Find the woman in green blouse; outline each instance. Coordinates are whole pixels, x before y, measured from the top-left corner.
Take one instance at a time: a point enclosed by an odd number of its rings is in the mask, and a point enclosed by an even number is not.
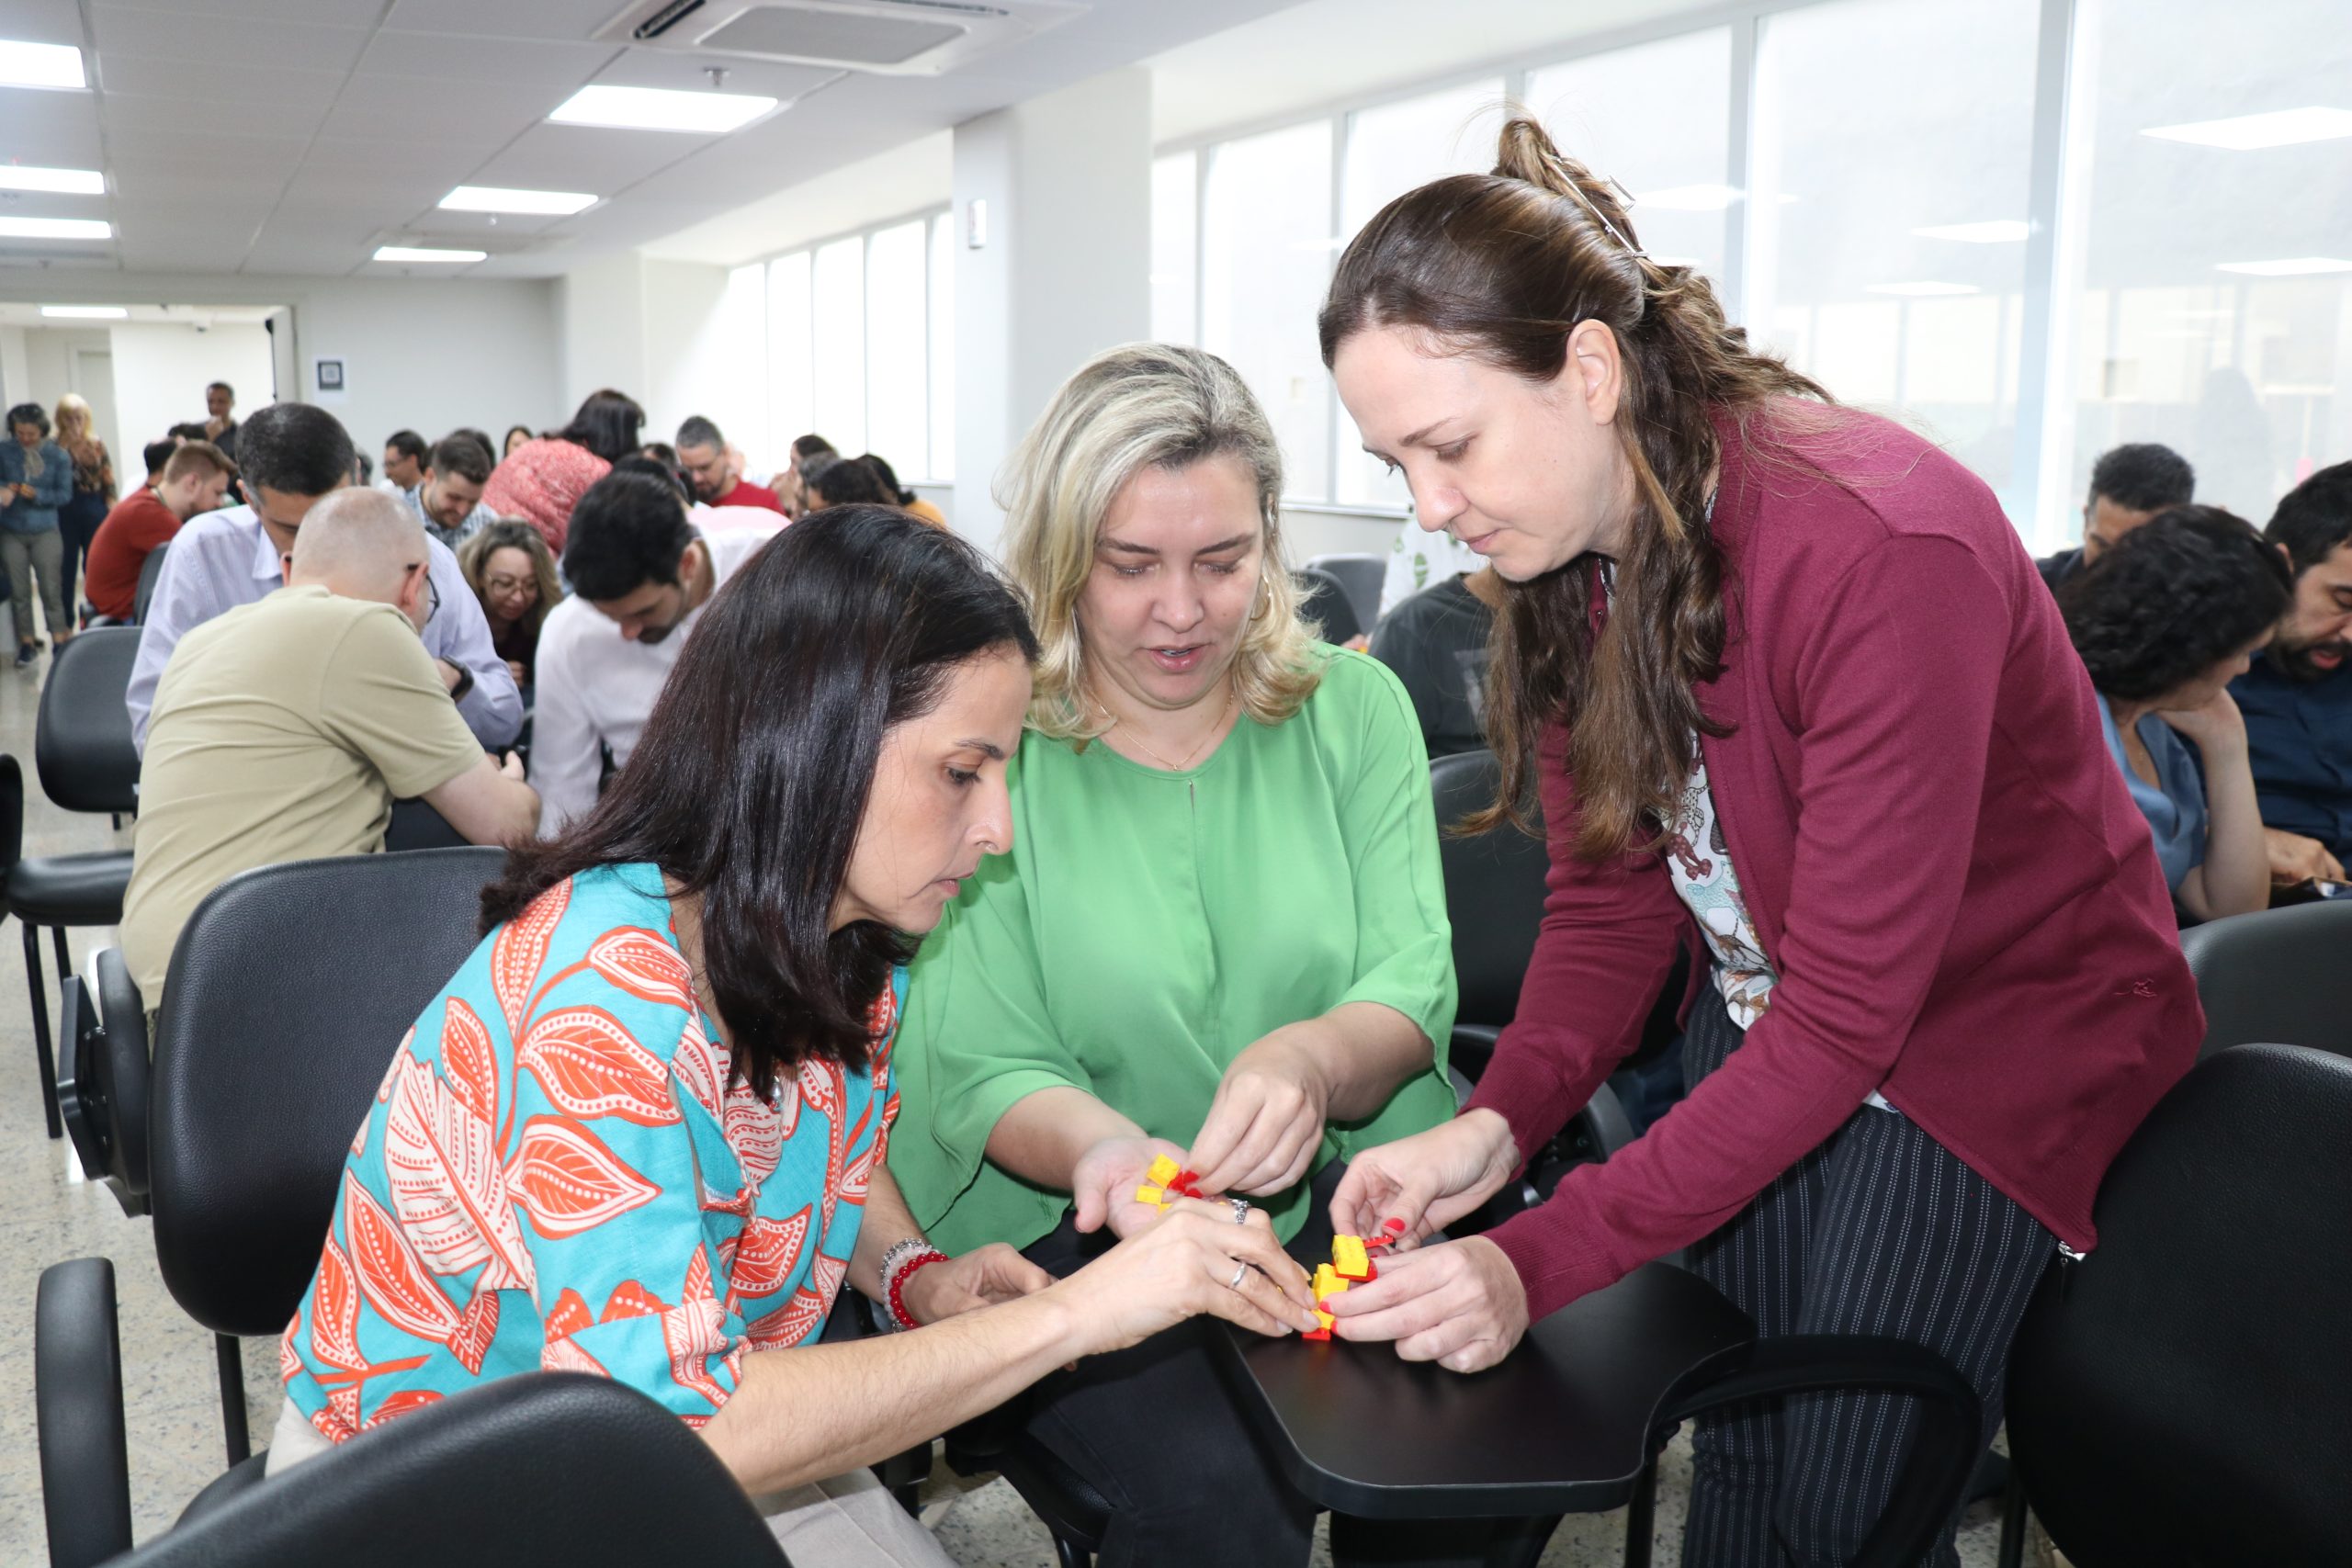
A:
[[[1007,558],[1045,645],[1027,732],[1009,774],[1015,847],[973,877],[917,957],[898,1051],[906,1111],[889,1161],[919,1218],[945,1248],[1007,1240],[1062,1273],[1152,1216],[1133,1196],[1151,1159],[1164,1152],[1200,1174],[1202,1190],[1256,1201],[1301,1255],[1329,1249],[1313,1188],[1329,1189],[1349,1152],[1441,1122],[1454,1108],[1442,1057],[1456,999],[1427,762],[1410,701],[1384,666],[1316,642],[1280,558],[1278,448],[1265,417],[1228,365],[1193,348],[1138,344],[1103,354],[1067,382],[1013,459]],[[1253,1444],[1197,1333],[1170,1333],[1040,1385],[1031,1428],[1116,1505],[1102,1564],[1305,1563],[1315,1513]],[[1334,1532],[1337,1561],[1354,1561],[1350,1522]],[[1381,1561],[1399,1562],[1388,1526]]]

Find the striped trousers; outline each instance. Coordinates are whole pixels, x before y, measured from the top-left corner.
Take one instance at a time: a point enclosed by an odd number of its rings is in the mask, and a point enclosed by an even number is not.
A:
[[[2029,1295],[2055,1252],[2055,1237],[2038,1222],[1899,1112],[1862,1105],[1833,1136],[1773,1181],[1736,1218],[1690,1250],[1691,1267],[1753,1317],[1761,1337],[1830,1334],[1886,1335],[1930,1347],[1962,1372],[1983,1401],[1984,1447],[1999,1426],[2008,1351]],[[1694,1483],[1682,1560],[1687,1568],[1824,1568],[1849,1561],[1879,1515],[1911,1427],[1908,1395],[1820,1394],[1757,1402],[1699,1421],[1693,1435]],[[1725,1060],[1744,1038],[1712,984],[1702,988],[1686,1032],[1684,1074],[1692,1086]],[[1957,1565],[1953,1520],[1927,1561],[1936,1568]]]

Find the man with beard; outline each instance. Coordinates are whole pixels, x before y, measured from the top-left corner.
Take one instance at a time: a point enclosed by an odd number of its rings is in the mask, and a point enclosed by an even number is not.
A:
[[[2318,470],[2281,499],[2264,536],[2285,553],[2296,575],[2295,598],[2267,649],[2230,688],[2247,725],[2250,756],[2274,883],[2285,886],[2316,878],[2342,880],[2352,852],[2352,673],[2346,671],[2352,640],[2352,461]]]
[[[614,769],[625,765],[679,652],[711,595],[783,525],[781,514],[768,513],[774,525],[697,528],[690,522],[685,494],[658,465],[625,461],[583,494],[571,515],[561,562],[572,592],[545,618],[537,650],[530,774],[542,800],[540,831],[548,835],[595,803],[607,756]]]

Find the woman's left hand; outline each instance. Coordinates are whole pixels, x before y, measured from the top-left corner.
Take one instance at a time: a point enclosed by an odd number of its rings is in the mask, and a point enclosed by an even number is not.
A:
[[[2167,725],[2197,744],[2202,753],[2217,747],[2244,749],[2248,744],[2244,718],[2226,687],[2215,691],[2205,702],[2193,708],[2158,710],[2158,716]]]
[[[919,1324],[931,1324],[954,1315],[1006,1302],[1040,1291],[1053,1283],[1053,1276],[1008,1245],[994,1242],[949,1260],[918,1269],[903,1286],[900,1301]]]
[[[1484,1236],[1470,1236],[1380,1258],[1377,1279],[1329,1297],[1323,1305],[1335,1318],[1334,1337],[1353,1341],[1396,1341],[1398,1357],[1408,1361],[1435,1361],[1456,1372],[1476,1371],[1498,1363],[1519,1343],[1529,1324],[1525,1292],[1508,1257]]]
[[[1331,1089],[1301,1032],[1324,1026],[1318,1020],[1274,1030],[1238,1054],[1227,1069],[1190,1153],[1203,1192],[1266,1195],[1284,1191],[1304,1178],[1323,1135]]]

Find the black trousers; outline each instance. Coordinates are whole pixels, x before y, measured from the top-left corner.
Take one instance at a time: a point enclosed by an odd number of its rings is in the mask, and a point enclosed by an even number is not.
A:
[[[1734,1220],[1691,1249],[1692,1267],[1754,1318],[1760,1335],[1883,1334],[1925,1345],[1945,1357],[1970,1381],[1984,1404],[1984,1447],[1999,1426],[2008,1351],[2029,1295],[2055,1252],[2055,1237],[2019,1207],[1900,1113],[1864,1104],[1833,1136],[1781,1176]],[[1907,1395],[1824,1394],[1766,1401],[1700,1421],[1694,1433],[1694,1486],[1682,1560],[1688,1568],[1823,1568],[1849,1561],[1880,1514],[1912,1420]],[[1712,985],[1703,987],[1688,1026],[1684,1062],[1691,1086],[1724,1062],[1744,1039]],[[1953,1520],[1928,1562],[1940,1568],[1957,1564]]]
[[[1214,1320],[1197,1318],[1123,1351],[1091,1358],[1042,1382],[1030,1395],[1028,1430],[1114,1503],[1114,1518],[1098,1559],[1101,1568],[1302,1568],[1308,1561],[1317,1506],[1293,1489],[1232,1393],[1210,1337],[1226,1331]],[[1547,1536],[1553,1521],[1369,1521],[1334,1515],[1330,1540],[1336,1568],[1411,1564],[1418,1568],[1474,1568],[1487,1562],[1489,1547],[1511,1557],[1534,1529]],[[1057,1229],[1025,1249],[1025,1255],[1058,1277],[1068,1275],[1115,1241],[1106,1231],[1081,1237],[1068,1216]],[[1336,1160],[1317,1177],[1308,1221],[1289,1247],[1294,1256],[1309,1262],[1329,1258],[1329,1201],[1343,1168]],[[1370,1346],[1364,1353],[1393,1354],[1387,1347]]]

